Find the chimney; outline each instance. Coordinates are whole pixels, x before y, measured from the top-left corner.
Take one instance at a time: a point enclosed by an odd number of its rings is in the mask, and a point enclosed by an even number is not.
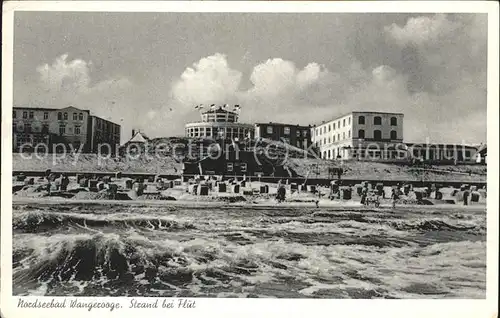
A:
[[[135,135],[135,129],[132,129],[132,137],[136,136]]]

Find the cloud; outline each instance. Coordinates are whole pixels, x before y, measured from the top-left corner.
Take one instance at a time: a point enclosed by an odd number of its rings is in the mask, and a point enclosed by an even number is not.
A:
[[[223,103],[234,96],[241,82],[242,73],[230,68],[225,55],[219,53],[201,59],[191,67],[188,67],[182,74],[179,80],[173,86],[172,91],[173,95],[181,104],[188,105],[193,105],[201,103],[211,104],[212,103]]]
[[[51,65],[45,64],[37,67],[37,72],[39,73],[41,82],[45,85],[46,89],[52,91],[68,91],[87,92],[90,81],[89,72],[89,67],[92,63],[77,59],[67,62],[68,54],[63,54],[57,58]]]
[[[350,110],[392,111],[405,113],[405,139],[409,141],[436,140],[451,142],[465,134],[467,140],[484,141],[486,134],[486,48],[487,16],[478,14],[430,15],[421,14],[394,25],[392,17],[356,18],[356,27],[373,30],[369,35],[351,33],[349,45],[342,42],[337,53],[326,50],[287,51],[277,46],[260,55],[254,50],[236,53],[230,49],[219,53],[202,52],[190,62],[171,74],[166,70],[146,70],[147,75],[128,78],[93,68],[92,62],[79,58],[71,59],[65,54],[36,68],[32,65],[29,70],[37,80],[23,78],[14,86],[16,103],[32,103],[36,106],[63,107],[69,104],[88,109],[97,115],[112,118],[123,125],[124,136],[133,128],[143,129],[149,136],[183,135],[185,123],[199,120],[199,115],[193,106],[197,104],[241,104],[240,121],[249,123],[274,121],[295,124],[316,124]],[[245,54],[248,58],[242,60],[237,54]],[[158,63],[150,63],[157,68]]]
[[[459,27],[459,25],[447,19],[447,16],[443,14],[437,14],[431,17],[423,16],[408,19],[405,27],[401,27],[394,23],[391,25],[384,28],[396,41],[399,44],[403,46],[410,44],[422,45],[428,42],[437,42],[442,37],[451,33]]]

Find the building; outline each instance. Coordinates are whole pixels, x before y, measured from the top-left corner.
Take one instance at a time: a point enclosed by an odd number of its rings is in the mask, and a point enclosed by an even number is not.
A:
[[[96,116],[90,116],[88,123],[89,127],[88,131],[89,133],[88,137],[89,145],[89,152],[111,153],[115,153],[120,144],[121,132],[121,126],[110,121]]]
[[[297,177],[297,173],[292,169],[286,166],[279,160],[274,160],[263,155],[256,153],[253,151],[243,150],[243,145],[239,143],[238,147],[229,147],[229,149],[221,151],[216,155],[206,156],[197,160],[183,161],[183,176],[202,175],[217,175],[225,177],[260,176],[270,176],[284,178]]]
[[[120,126],[98,117],[92,116],[88,110],[84,110],[71,106],[61,109],[45,108],[13,107],[13,121],[12,127],[13,131],[13,152],[32,150],[53,152],[51,151],[57,151],[72,150],[86,152],[97,151],[97,142],[111,142],[113,149],[115,146],[114,141],[120,140]],[[42,149],[39,147],[47,147],[47,149]]]
[[[312,141],[318,150],[321,158],[328,159],[397,159],[405,156],[405,147],[403,143],[403,123],[404,115],[400,113],[372,112],[355,111],[324,122],[319,125],[315,126],[311,129],[311,135]]]
[[[185,131],[186,137],[195,138],[204,138],[218,140],[233,140],[231,139],[243,140],[246,138],[254,139],[254,126],[250,124],[240,123],[238,121],[238,114],[235,112],[227,110],[222,107],[217,107],[201,113],[201,121],[185,124]]]
[[[417,143],[405,143],[406,148],[407,150],[408,158],[420,161],[434,162],[454,164],[454,163],[475,162],[475,155],[477,151],[477,147],[469,145],[452,144],[426,143],[419,144]]]
[[[264,138],[277,141],[282,141],[293,146],[304,149],[308,149],[311,145],[311,126],[303,126],[269,122],[270,123],[255,123],[255,138]]]
[[[483,164],[487,164],[487,145],[485,144],[481,144],[477,149],[474,156],[476,162],[479,163]]]

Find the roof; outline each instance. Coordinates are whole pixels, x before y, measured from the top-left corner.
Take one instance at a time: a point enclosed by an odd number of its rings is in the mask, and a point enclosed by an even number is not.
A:
[[[108,122],[112,124],[117,126],[121,126],[121,125],[116,123],[112,121],[98,116],[92,115],[90,117],[96,118],[103,121]]]
[[[476,152],[477,153],[481,154],[483,155],[487,153],[487,145],[485,144],[481,144],[478,148]]]
[[[311,126],[309,125],[290,124],[281,123],[269,122],[267,123],[257,123],[253,124],[256,126],[265,125],[284,126],[296,127],[307,128],[311,128]]]
[[[394,115],[404,116],[404,113],[390,112],[367,111],[348,111],[350,112],[342,113],[332,118],[331,119],[322,121],[320,124],[314,125],[315,126],[320,126],[322,125],[333,121],[349,115],[352,114],[369,114]]]
[[[72,108],[77,109],[77,110],[89,113],[90,112],[89,110],[81,109],[77,108],[73,106],[70,106],[62,108],[53,108],[35,107],[20,107],[16,106],[12,108],[14,109],[12,110],[24,110],[43,111],[60,111],[65,109]]]
[[[426,147],[426,146],[430,147],[434,147],[449,148],[459,147],[476,149],[477,147],[472,145],[458,144],[437,143],[428,143],[424,142],[422,143],[418,143],[412,142],[413,143],[405,142],[404,142],[405,145],[410,147],[413,146]]]
[[[143,133],[139,131],[127,142],[133,142],[144,143],[150,139]]]
[[[222,107],[219,106],[217,109],[212,109],[202,112],[202,114],[215,113],[225,113],[236,114],[236,113],[222,108]]]

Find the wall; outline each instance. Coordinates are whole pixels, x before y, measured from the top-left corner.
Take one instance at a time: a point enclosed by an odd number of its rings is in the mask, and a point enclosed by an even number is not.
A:
[[[302,149],[306,149],[310,146],[311,142],[311,131],[309,126],[292,125],[288,125],[279,123],[259,123],[255,125],[255,138],[264,138],[276,141],[284,141],[291,145]],[[270,128],[272,128],[272,132],[267,131]]]

